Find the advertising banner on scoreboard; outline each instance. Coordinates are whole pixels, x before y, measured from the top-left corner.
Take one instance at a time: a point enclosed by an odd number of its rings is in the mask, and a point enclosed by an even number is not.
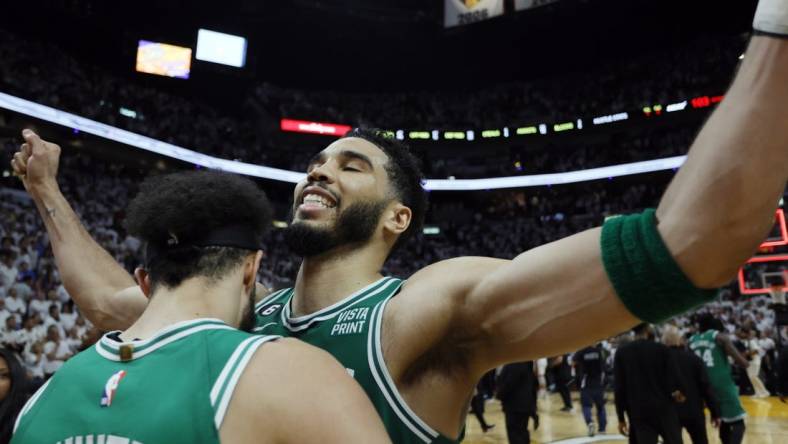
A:
[[[450,27],[468,24],[484,20],[504,14],[504,0],[445,0],[445,27]]]
[[[531,9],[550,4],[557,2],[559,0],[515,0],[515,10],[522,10]]]

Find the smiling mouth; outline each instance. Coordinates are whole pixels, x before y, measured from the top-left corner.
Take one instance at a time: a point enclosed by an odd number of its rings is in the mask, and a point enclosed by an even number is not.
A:
[[[320,187],[312,185],[307,187],[302,193],[301,202],[298,208],[300,210],[311,210],[334,209],[337,205],[337,200],[331,192]]]
[[[315,194],[306,194],[302,201],[302,206],[315,207],[330,209],[336,207],[335,203],[325,197]]]

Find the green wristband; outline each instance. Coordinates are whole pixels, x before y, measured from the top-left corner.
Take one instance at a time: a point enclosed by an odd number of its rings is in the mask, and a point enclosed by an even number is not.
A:
[[[689,280],[680,268],[665,245],[657,229],[655,209],[648,209],[642,213],[611,218],[604,223],[601,238],[602,259],[609,278],[620,300],[633,315],[646,322],[658,323],[714,299],[717,294],[717,289],[699,289]]]

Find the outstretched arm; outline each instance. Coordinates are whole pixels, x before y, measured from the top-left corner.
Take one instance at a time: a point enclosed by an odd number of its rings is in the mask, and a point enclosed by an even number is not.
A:
[[[788,180],[788,128],[784,106],[788,101],[788,39],[757,36],[752,39],[742,66],[725,99],[714,112],[691,147],[687,161],[670,185],[657,210],[657,230],[672,257],[692,287],[711,289],[728,282],[747,258],[751,256],[765,237],[772,223],[776,206]],[[601,228],[596,228],[525,252],[511,261],[483,258],[459,258],[435,264],[414,275],[405,286],[415,293],[411,303],[424,305],[433,330],[406,342],[425,345],[412,353],[426,352],[451,334],[470,362],[471,371],[468,380],[499,364],[561,354],[626,330],[639,322],[615,291],[603,261],[600,244]],[[446,297],[444,302],[435,302],[436,288]],[[429,299],[420,304],[419,298]]]
[[[46,227],[63,284],[82,312],[94,325],[104,330],[125,329],[141,314],[147,304],[147,300],[133,279],[122,266],[91,237],[59,189],[56,178],[61,150],[58,145],[44,141],[31,131],[25,130],[23,134],[25,142],[12,161],[13,170],[21,178],[26,189],[33,199]]]

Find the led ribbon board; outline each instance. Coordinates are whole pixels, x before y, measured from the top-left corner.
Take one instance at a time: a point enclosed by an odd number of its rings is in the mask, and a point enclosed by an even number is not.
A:
[[[285,182],[296,183],[304,177],[305,173],[280,169],[223,159],[200,153],[69,113],[0,92],[0,107],[15,112],[91,134],[168,157],[212,169]],[[492,178],[451,180],[443,179],[428,179],[423,183],[426,190],[454,191],[465,191],[528,187],[565,184],[675,169],[682,165],[687,156],[677,156],[666,158],[569,172]]]

